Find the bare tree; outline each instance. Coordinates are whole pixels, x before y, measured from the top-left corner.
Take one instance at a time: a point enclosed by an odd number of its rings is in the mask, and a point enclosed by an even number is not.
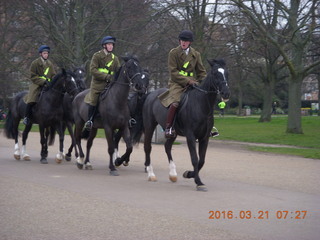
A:
[[[276,0],[267,1],[262,3],[274,2],[274,6],[281,14],[281,18],[279,18],[277,28],[283,29],[282,34],[278,34],[276,29],[270,32],[270,28],[268,28],[273,26],[266,25],[265,19],[260,7],[256,5],[256,1],[232,0],[243,12],[261,35],[262,35],[279,51],[290,74],[289,81],[289,99],[287,133],[303,133],[301,123],[301,116],[300,112],[301,104],[301,85],[303,80],[320,62],[318,61],[311,63],[306,60],[306,54],[308,46],[309,46],[311,37],[316,27],[312,16],[315,16],[315,11],[319,6],[320,2],[315,0],[309,1],[292,0],[287,4],[283,2]],[[266,9],[267,5],[262,5]]]

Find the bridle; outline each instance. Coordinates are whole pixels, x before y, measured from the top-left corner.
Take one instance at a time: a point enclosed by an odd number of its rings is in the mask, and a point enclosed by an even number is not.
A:
[[[215,93],[220,94],[220,92],[219,88],[214,80],[212,83],[214,88],[216,89],[212,91],[208,91],[203,89],[196,85],[197,84],[192,85],[193,88],[205,94],[210,94]],[[227,84],[226,78],[224,72],[226,71],[223,68],[219,67],[216,71],[221,73],[223,77],[223,81],[222,82],[226,84]]]
[[[129,83],[125,83],[116,81],[113,82],[121,85],[125,85],[131,87],[133,86],[133,82],[134,78],[135,78],[139,75],[142,75],[141,72],[139,72],[135,73],[131,78],[128,74],[128,72],[126,66],[125,62],[122,66],[123,67],[126,69],[124,70],[125,76]],[[138,91],[134,88],[133,89],[134,91]],[[135,61],[134,63],[136,64]]]

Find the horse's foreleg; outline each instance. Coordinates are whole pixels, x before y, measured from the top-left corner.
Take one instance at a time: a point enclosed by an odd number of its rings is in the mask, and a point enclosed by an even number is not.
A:
[[[152,144],[151,144],[153,133],[154,128],[152,129],[146,128],[145,133],[144,142],[145,160],[145,172],[149,173],[148,174],[148,181],[156,182],[157,180],[156,176],[151,165],[151,158]]]
[[[87,138],[86,155],[84,165],[85,165],[85,169],[88,170],[92,170],[92,166],[90,162],[90,152],[93,142],[94,138],[96,137],[97,131],[99,129],[95,128],[93,128],[90,130],[90,134],[88,140]]]
[[[26,125],[22,135],[22,143],[21,154],[21,158],[26,161],[30,161],[30,157],[29,154],[26,153],[26,141],[28,137],[28,135],[31,129],[32,125],[33,124],[29,124],[27,125]]]
[[[198,167],[199,173],[200,171],[203,166],[205,162],[205,159],[208,145],[209,139],[210,138],[206,138],[204,139],[199,141],[199,160]]]
[[[187,142],[192,163],[194,169],[193,173],[192,171],[187,171],[182,175],[186,178],[194,178],[194,180],[197,186],[197,190],[202,191],[207,191],[207,190],[206,186],[202,183],[200,178],[199,175],[199,163],[197,154],[196,149],[195,137],[187,137]]]
[[[61,163],[64,158],[64,152],[63,154],[64,148],[64,133],[62,124],[58,124],[57,126],[57,130],[59,137],[59,151],[56,155],[56,158],[55,159],[56,163]]]
[[[75,156],[78,157],[77,147],[76,149],[75,144],[76,146],[75,139],[73,131],[72,124],[71,122],[66,122],[66,124],[69,134],[71,138],[71,144],[69,148],[68,147],[68,151],[65,156],[65,160],[67,161],[71,161],[71,154],[74,147],[75,147],[75,152]]]
[[[132,152],[133,149],[131,140],[129,128],[127,128],[123,130],[123,132],[122,136],[126,144],[126,152],[122,155],[120,159],[117,159],[115,162],[117,167],[123,163],[124,166],[128,166],[130,160],[130,156]],[[117,141],[116,143],[115,141],[115,145],[118,145]],[[115,155],[115,153],[112,154]]]
[[[110,175],[114,176],[118,176],[119,174],[115,167],[114,163],[113,162],[113,156],[115,148],[114,140],[113,136],[113,132],[110,128],[105,126],[104,128],[105,132],[105,134],[108,144],[109,162]]]
[[[44,133],[45,129],[41,126],[39,126],[40,134],[41,151],[41,157],[40,162],[43,164],[47,164],[48,162],[46,158],[48,154],[48,150],[47,137],[45,135],[45,131]]]
[[[80,170],[81,169],[83,168],[84,160],[84,155],[83,150],[81,144],[81,139],[82,129],[84,124],[83,123],[81,124],[79,123],[75,125],[75,131],[74,136],[76,144],[77,147],[78,145],[79,151],[79,157],[78,155],[76,162],[77,162],[77,166]]]
[[[175,163],[173,162],[172,153],[171,155],[172,146],[176,138],[169,138],[171,139],[167,139],[167,141],[165,143],[165,150],[168,158],[169,164],[169,178],[172,182],[176,182],[177,180],[177,175]]]
[[[115,147],[113,155],[113,161],[116,167],[120,166],[123,162],[120,162],[119,145],[119,144],[122,134],[123,131],[119,130],[120,131],[115,132],[113,137],[114,141]],[[126,166],[128,165],[123,164]]]

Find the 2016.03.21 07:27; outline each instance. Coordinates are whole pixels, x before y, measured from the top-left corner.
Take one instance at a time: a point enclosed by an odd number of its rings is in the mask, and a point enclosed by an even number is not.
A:
[[[264,211],[262,210],[255,211],[247,210],[234,211],[230,210],[216,211],[211,210],[210,212],[209,210],[209,219],[258,219],[262,220],[265,219],[269,219],[269,217],[273,217],[277,219],[305,219],[307,215],[307,211],[305,210],[287,211],[289,210],[279,210],[271,213],[269,210]]]

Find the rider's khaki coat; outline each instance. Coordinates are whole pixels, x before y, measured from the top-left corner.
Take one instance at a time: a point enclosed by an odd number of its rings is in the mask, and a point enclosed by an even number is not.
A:
[[[48,79],[52,79],[56,73],[53,63],[49,60],[44,60],[40,57],[38,58],[32,62],[30,69],[31,77],[30,76],[31,83],[29,86],[29,91],[27,96],[26,103],[32,103],[37,102],[37,100],[41,90],[41,88],[44,84],[46,80],[46,79],[44,79],[39,77],[44,76],[45,71],[47,67],[49,67],[49,71],[45,77],[49,78]]]
[[[105,68],[107,63],[108,64],[111,60],[112,62],[112,54],[110,53],[106,54],[105,50],[100,50],[93,55],[90,66],[90,71],[92,75],[92,78],[90,86],[90,90],[86,96],[85,97],[84,101],[89,104],[93,106],[97,106],[98,100],[100,94],[112,79],[114,75],[112,75],[105,73],[99,71],[98,69],[101,68]],[[115,73],[119,70],[120,66],[120,62],[117,56],[114,55],[113,63],[112,64],[109,68],[109,70],[113,71]]]
[[[168,61],[168,65],[170,77],[169,84],[169,89],[165,92],[159,96],[159,98],[164,106],[167,107],[174,102],[180,102],[180,98],[184,90],[187,85],[189,80],[195,80],[200,83],[204,79],[206,75],[206,70],[202,62],[200,53],[190,46],[188,55],[184,52],[180,45],[169,52]],[[182,70],[190,73],[192,72],[194,76],[184,76],[178,73]],[[190,61],[186,69],[183,69],[183,65],[188,61]]]

